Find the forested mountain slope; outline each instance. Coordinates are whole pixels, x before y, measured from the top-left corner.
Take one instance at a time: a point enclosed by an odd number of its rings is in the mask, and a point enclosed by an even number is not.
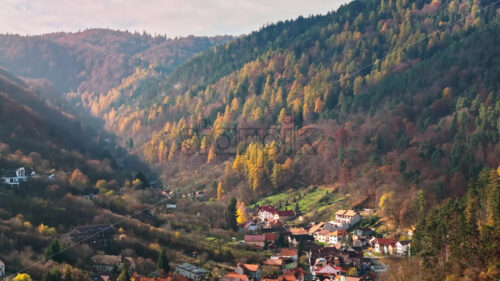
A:
[[[124,79],[109,79],[121,84],[104,93],[93,91],[67,93],[67,100],[105,121],[106,129],[116,134],[128,150],[148,162],[161,173],[169,189],[183,198],[188,191],[205,191],[208,202],[179,200],[193,203],[181,213],[164,220],[190,227],[183,219],[188,216],[207,231],[218,227],[224,216],[222,210],[230,197],[252,204],[263,195],[321,185],[339,199],[336,206],[376,208],[384,223],[376,231],[399,234],[404,229],[417,227],[415,241],[416,264],[405,268],[426,272],[422,280],[464,279],[468,276],[497,276],[500,263],[492,251],[499,242],[498,170],[500,155],[500,8],[498,2],[473,0],[361,0],[352,2],[329,14],[273,24],[251,34],[212,48],[190,59],[170,72],[143,61],[157,59],[152,42],[144,51],[139,43],[128,49],[117,43],[98,42],[127,58],[139,59],[139,64],[120,63],[120,77],[131,74]],[[75,193],[93,190],[98,193],[97,206],[125,214],[144,202],[154,202],[149,191],[140,190],[141,181],[112,183],[112,176],[97,184],[98,177],[91,177],[95,184],[78,191],[79,181],[62,181]],[[23,102],[5,98],[3,110],[17,108],[27,120],[20,123],[27,127],[43,126],[48,121],[37,117],[29,102],[33,97],[22,89]],[[332,210],[325,208],[304,215],[306,223]],[[4,87],[6,93],[12,93],[9,87],[19,88],[21,82],[7,82]],[[56,34],[48,37],[52,45],[65,39]],[[51,142],[51,137],[33,129],[35,136]],[[94,84],[89,85],[77,80],[78,87],[95,90]],[[139,249],[147,254],[152,248],[141,241]],[[43,220],[57,223],[55,212]],[[65,231],[72,222],[66,222],[60,226]],[[92,211],[88,219],[100,220]],[[31,211],[32,221],[42,222]],[[11,218],[17,209],[7,211]],[[93,76],[85,76],[86,81],[93,81]]]
[[[22,80],[0,68],[0,176],[8,175],[8,173],[22,167],[28,170],[28,176],[34,171],[35,175],[15,186],[0,183],[0,256],[7,269],[7,274],[11,274],[19,270],[29,273],[36,280],[40,280],[54,265],[54,261],[69,264],[75,280],[84,280],[82,269],[88,270],[89,260],[93,252],[86,246],[70,247],[70,243],[63,239],[59,242],[55,238],[61,238],[75,226],[100,223],[111,223],[123,218],[122,215],[137,215],[138,211],[148,206],[146,198],[153,198],[158,201],[158,192],[148,191],[142,189],[147,183],[136,179],[137,170],[147,173],[147,168],[133,157],[129,157],[115,145],[112,136],[81,122],[73,116],[61,111],[31,91]],[[57,247],[69,247],[68,251],[56,256],[51,256]],[[136,220],[128,221],[128,226],[140,223]],[[141,247],[142,242],[136,241],[131,244]],[[149,250],[149,254],[157,255],[154,250]],[[46,258],[54,259],[46,262]]]
[[[52,83],[59,92],[65,92],[70,90],[77,91],[105,92],[120,83],[121,79],[133,73],[136,67],[155,64],[163,71],[168,72],[195,54],[216,45],[233,39],[229,36],[205,37],[196,37],[192,36],[183,38],[169,39],[163,36],[154,36],[143,34],[117,31],[106,29],[90,29],[81,32],[71,33],[56,33],[37,36],[0,35],[0,65],[16,75],[28,78],[39,79],[44,79]]]
[[[465,193],[467,179],[475,177],[484,166],[494,167],[498,162],[499,115],[498,44],[499,18],[495,2],[443,1],[355,1],[328,15],[276,24],[195,57],[166,76],[147,69],[140,71],[104,96],[83,95],[83,104],[91,109],[92,113],[105,119],[107,128],[115,132],[149,162],[161,164],[167,175],[175,175],[180,164],[193,168],[205,162],[207,168],[220,166],[223,160],[231,161],[225,173],[236,172],[243,187],[234,192],[257,195],[304,184],[333,184],[353,194],[358,201],[370,200],[373,207],[383,194],[395,197],[404,208],[386,212],[397,222],[410,225],[413,220],[408,216],[417,191],[423,189],[430,202],[438,202],[448,196],[458,196]],[[260,140],[242,142],[239,133],[255,127],[259,138],[270,129],[278,132],[286,126],[295,128],[292,148],[290,136],[278,136],[276,142],[264,144]],[[224,141],[228,137],[232,139],[232,149],[221,151],[217,141]],[[234,182],[224,190],[230,194],[235,186]]]

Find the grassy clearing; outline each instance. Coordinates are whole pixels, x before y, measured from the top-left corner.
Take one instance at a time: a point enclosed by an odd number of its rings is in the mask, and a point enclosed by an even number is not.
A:
[[[330,210],[334,211],[339,203],[345,200],[345,196],[339,196],[335,194],[329,189],[321,186],[317,187],[310,187],[305,190],[288,190],[263,198],[250,207],[269,205],[272,205],[278,208],[293,210],[295,209],[295,204],[298,203],[301,214],[308,216],[318,212],[330,212]]]

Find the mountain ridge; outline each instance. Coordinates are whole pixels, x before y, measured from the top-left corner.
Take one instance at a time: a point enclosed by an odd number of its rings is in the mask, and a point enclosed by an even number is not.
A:
[[[229,41],[234,37],[229,36],[199,37],[192,36],[172,39],[161,36],[154,37],[147,34],[132,33],[107,29],[89,29],[84,31],[72,33],[63,32],[32,36],[9,35],[0,35],[0,64],[16,75],[36,79],[42,78],[52,83],[59,92],[66,92],[72,90],[104,92],[117,85],[121,79],[133,73],[134,68],[151,64],[161,65],[161,71],[169,71],[189,57],[211,46]]]

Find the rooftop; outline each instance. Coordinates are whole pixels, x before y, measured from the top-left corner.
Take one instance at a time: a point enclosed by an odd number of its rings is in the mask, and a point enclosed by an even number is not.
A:
[[[244,237],[244,241],[249,242],[265,242],[266,238],[264,234],[260,235],[245,235]]]
[[[257,271],[259,269],[259,265],[257,264],[243,264],[243,267],[249,271]]]
[[[291,248],[284,248],[280,250],[280,256],[296,256],[298,253],[297,249]]]
[[[208,271],[202,268],[200,268],[188,263],[183,263],[179,265],[177,265],[177,267],[190,272],[197,274],[203,274],[208,273]]]

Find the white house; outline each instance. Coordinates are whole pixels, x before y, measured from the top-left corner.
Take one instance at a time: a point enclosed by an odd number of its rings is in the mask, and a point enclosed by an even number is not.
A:
[[[385,254],[391,254],[392,256],[394,248],[396,248],[396,244],[392,238],[377,238],[375,242],[375,244],[374,251],[378,253]]]
[[[283,210],[285,211],[276,210],[274,206],[268,205],[269,206],[265,206],[259,207],[257,214],[261,221],[274,220],[285,220],[295,216],[294,212],[290,210]]]
[[[347,231],[343,230],[336,230],[338,231],[331,232],[328,236],[328,243],[334,245],[338,243],[343,243],[347,241],[348,235]]]
[[[263,207],[259,207],[258,212],[259,213],[257,213],[261,221],[265,221],[267,220],[274,219],[274,215],[276,211],[277,210],[273,207],[275,206],[261,206]]]
[[[21,167],[15,170],[10,170],[5,173],[1,178],[1,179],[3,183],[11,185],[12,187],[16,186],[19,187],[20,182],[26,182],[30,176],[31,178],[37,174],[34,171],[25,169],[24,167]]]
[[[335,221],[342,224],[343,225],[347,225],[345,226],[350,227],[358,223],[361,219],[361,217],[356,211],[352,210],[338,210],[335,215]]]
[[[410,253],[411,241],[407,240],[403,240],[405,241],[398,241],[396,244],[396,252],[398,256],[408,255],[409,257]]]
[[[316,242],[327,243],[327,237],[330,233],[330,231],[325,229],[324,229],[315,233],[314,237]]]
[[[4,262],[0,260],[0,277],[6,276],[5,275],[5,264],[3,263]]]

